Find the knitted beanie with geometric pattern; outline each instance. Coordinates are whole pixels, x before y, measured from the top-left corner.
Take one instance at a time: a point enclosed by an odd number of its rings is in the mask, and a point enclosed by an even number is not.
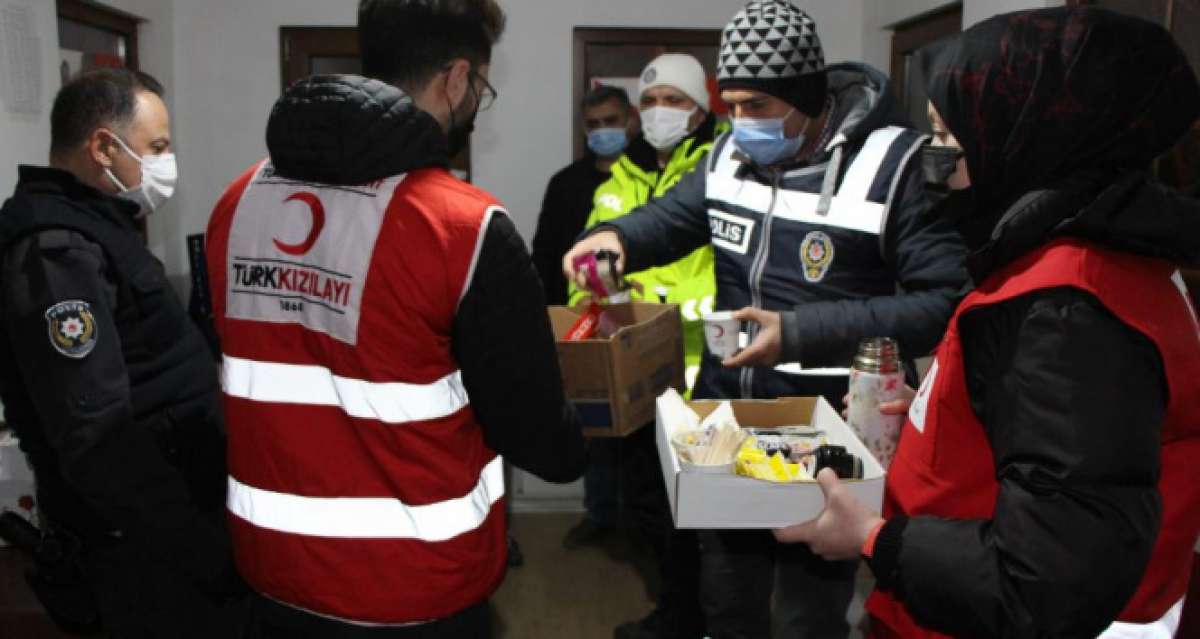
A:
[[[719,53],[718,88],[722,90],[741,88],[764,92],[787,102],[810,117],[819,116],[825,104],[828,88],[823,51],[815,23],[809,15],[785,0],[754,0],[736,15],[723,31]]]

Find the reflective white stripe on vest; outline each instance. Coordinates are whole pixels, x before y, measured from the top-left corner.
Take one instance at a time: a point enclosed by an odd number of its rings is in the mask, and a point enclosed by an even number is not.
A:
[[[886,206],[879,203],[834,196],[829,214],[822,216],[816,213],[821,194],[781,189],[777,192],[773,216],[779,218],[823,226],[844,228],[874,235],[880,234]],[[742,180],[717,174],[708,176],[707,198],[764,214],[771,208],[772,187],[749,180]]]
[[[893,126],[875,131],[869,136],[844,177],[836,196],[855,200],[867,200],[870,189],[875,180],[892,145],[905,129]]]
[[[222,385],[224,392],[231,396],[258,402],[340,407],[350,417],[377,420],[391,424],[438,419],[454,414],[470,403],[459,370],[430,384],[376,383],[336,376],[326,367],[262,362],[225,356],[223,360]]]
[[[414,539],[430,542],[444,541],[479,528],[487,518],[493,505],[505,493],[502,460],[498,455],[483,470],[476,486],[465,496],[427,505],[411,506],[393,498],[315,498],[269,491],[242,484],[229,476],[227,506],[231,513],[258,527],[297,535],[336,538]]]
[[[1161,619],[1148,624],[1135,624],[1119,622],[1114,623],[1107,629],[1099,635],[1097,639],[1174,639],[1181,621],[1184,599],[1182,599],[1171,607]]]
[[[685,321],[700,321],[704,315],[712,313],[716,299],[711,294],[698,299],[687,299],[682,302],[681,307],[681,312],[682,316]]]

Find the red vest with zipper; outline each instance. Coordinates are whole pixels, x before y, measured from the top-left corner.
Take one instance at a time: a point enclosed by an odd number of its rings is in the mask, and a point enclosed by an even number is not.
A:
[[[265,161],[235,181],[215,209],[208,231],[208,259],[215,317],[223,353],[222,383],[229,436],[229,517],[239,571],[254,589],[285,605],[355,624],[408,624],[444,618],[487,599],[500,583],[506,567],[506,530],[502,460],[485,444],[450,347],[456,310],[469,282],[488,218],[500,208],[491,197],[440,169],[425,169],[362,186],[346,187],[302,183],[279,178]]]
[[[936,360],[917,395],[903,429],[895,460],[889,470],[884,515],[924,515],[960,519],[991,519],[999,490],[992,452],[984,429],[969,403],[958,324],[959,317],[972,310],[1010,300],[1041,289],[1070,286],[1091,293],[1118,318],[1153,341],[1161,355],[1169,388],[1166,418],[1161,427],[1161,474],[1159,485],[1163,505],[1162,524],[1148,569],[1137,591],[1117,620],[1141,624],[1157,621],[1186,594],[1189,576],[1189,564],[1200,527],[1200,394],[1200,330],[1176,267],[1166,262],[1103,249],[1080,241],[1058,241],[1020,258],[986,279],[959,307],[938,350]],[[885,624],[875,635],[913,638],[946,636],[921,627],[891,593],[876,590],[866,606],[877,624]]]

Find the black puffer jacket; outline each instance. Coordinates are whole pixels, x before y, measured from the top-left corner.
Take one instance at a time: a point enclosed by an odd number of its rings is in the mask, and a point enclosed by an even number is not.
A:
[[[361,184],[432,166],[447,166],[449,161],[445,136],[435,118],[418,108],[410,97],[391,85],[359,76],[327,75],[310,77],[295,84],[275,103],[267,128],[267,144],[274,164],[279,174],[290,178],[326,184],[345,185]]]
[[[540,281],[524,243],[508,215],[493,215],[485,232],[473,276],[455,315],[451,342],[471,403],[489,446],[515,465],[551,482],[571,482],[582,474],[586,462],[582,433],[574,408],[566,401],[554,342]],[[448,165],[446,138],[437,121],[397,88],[375,80],[354,76],[315,76],[293,85],[275,105],[266,133],[272,162],[280,175],[291,179],[338,185],[362,184],[423,168]],[[520,397],[537,398],[528,402],[513,401]]]
[[[965,313],[959,321],[969,401],[986,432],[1000,488],[990,520],[948,520],[925,516],[890,519],[878,536],[872,567],[884,588],[891,588],[919,624],[939,632],[962,637],[1096,637],[1117,617],[1140,583],[1159,530],[1162,506],[1158,491],[1160,436],[1169,394],[1162,359],[1154,343],[1111,313],[1095,296],[1076,288],[1051,288]],[[1161,27],[1100,11],[1058,9],[998,16],[925,54],[931,99],[966,152],[976,206],[964,208],[960,222],[968,239],[970,272],[975,282],[1058,237],[1080,238],[1111,249],[1193,265],[1200,262],[1200,203],[1161,186],[1137,168],[1170,146],[1200,113],[1200,90],[1181,53]]]

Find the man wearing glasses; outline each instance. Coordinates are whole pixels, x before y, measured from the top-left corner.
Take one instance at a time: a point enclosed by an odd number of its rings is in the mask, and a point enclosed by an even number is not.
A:
[[[239,571],[258,594],[252,622],[259,637],[489,637],[487,602],[505,573],[506,523],[502,459],[551,482],[570,482],[583,474],[585,455],[578,418],[565,397],[541,284],[523,242],[499,201],[448,172],[449,158],[465,147],[477,113],[496,98],[487,81],[491,50],[503,29],[505,16],[494,0],[362,0],[358,14],[365,76],[314,76],[291,87],[275,106],[266,131],[270,157],[237,180],[216,207],[208,229],[210,283],[223,355],[223,397],[229,433],[229,519]]]

